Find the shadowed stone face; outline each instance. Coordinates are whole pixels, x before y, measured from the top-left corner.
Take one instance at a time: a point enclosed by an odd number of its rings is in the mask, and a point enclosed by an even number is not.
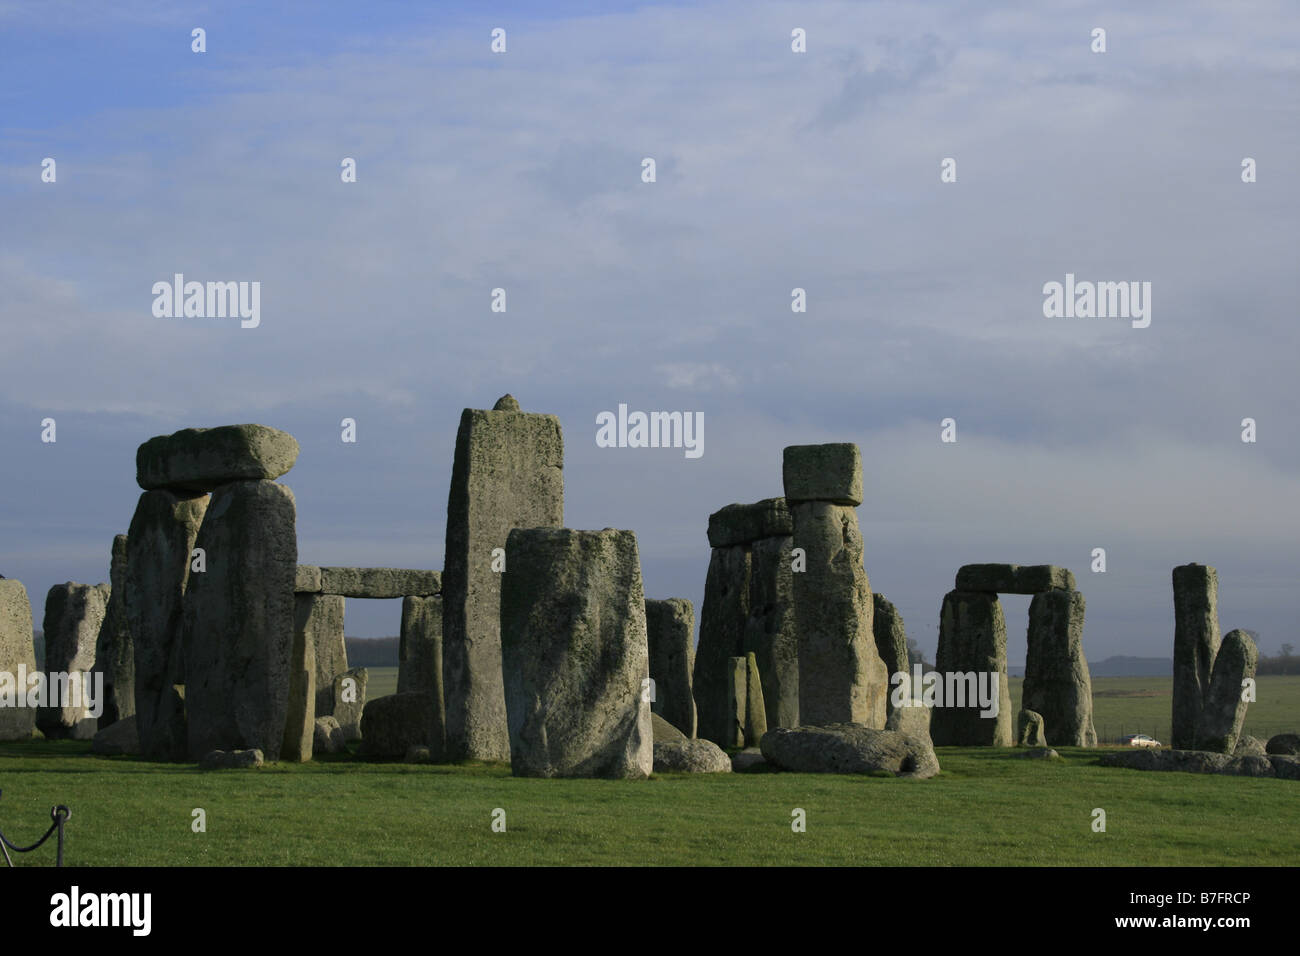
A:
[[[996,716],[982,717],[979,703],[958,707],[945,699],[943,707],[935,707],[931,716],[931,734],[936,745],[982,746],[1008,746],[1012,744],[1010,701],[1006,670],[1006,624],[1000,603],[995,593],[950,591],[944,598],[941,613],[940,633],[936,659],[936,670],[945,676],[951,673],[980,674],[996,674],[998,681],[998,712]]]
[[[82,673],[93,670],[97,640],[107,611],[109,596],[109,585],[88,586],[70,582],[52,587],[47,597],[43,627],[46,645],[44,670],[48,673],[68,673],[70,680],[82,685]],[[81,704],[74,706],[43,706],[37,710],[36,725],[47,738],[91,739],[97,730],[97,719],[91,716],[82,687],[79,693]]]
[[[127,535],[116,535],[112,544],[110,577],[111,587],[108,606],[97,642],[95,670],[104,675],[105,706],[98,724],[101,730],[135,713],[134,666],[134,648],[125,609],[127,545]]]
[[[413,597],[404,598],[402,608],[399,653],[398,693],[422,693],[430,698],[430,728],[427,736],[431,757],[436,763],[445,759],[445,708],[442,667],[443,649],[443,606],[441,597]]]
[[[208,503],[208,496],[187,497],[163,490],[143,492],[128,531],[125,605],[135,657],[137,731],[142,754],[151,760],[184,761],[188,751],[184,701],[176,687],[185,684],[181,633],[183,596],[190,577],[191,555]]]
[[[1248,706],[1243,697],[1243,681],[1255,678],[1258,656],[1258,650],[1253,640],[1243,630],[1234,630],[1224,638],[1215,659],[1203,709],[1198,724],[1198,749],[1228,754],[1234,754]]]
[[[873,592],[873,636],[878,651],[885,665],[887,674],[892,678],[897,673],[907,674],[909,661],[905,628],[901,613],[893,604],[877,592]],[[887,699],[887,712],[893,714],[892,692]]]
[[[1086,601],[1081,593],[1076,591],[1053,590],[1036,594],[1029,607],[1028,646],[1023,691],[1023,708],[1041,714],[1047,744],[1054,746],[1096,746],[1096,737],[1092,717],[1092,694],[1090,676],[1082,645]]]
[[[511,530],[507,547],[511,560],[502,591],[501,626],[505,700],[508,714],[512,772],[515,776],[640,778],[650,775],[653,765],[653,733],[646,681],[649,676],[644,600],[635,534],[621,530],[586,531],[535,528]]]
[[[655,683],[655,698],[651,704],[652,711],[660,715],[689,738],[696,735],[696,709],[692,691],[691,674],[694,657],[694,612],[690,601],[683,599],[651,600],[645,601],[650,675]]]
[[[448,757],[506,761],[511,755],[502,681],[500,614],[503,571],[493,569],[493,550],[506,548],[507,537],[512,528],[558,527],[563,524],[563,446],[559,421],[553,416],[526,413],[513,409],[503,397],[501,410],[464,410],[459,427],[449,496],[443,587],[444,609],[443,665]],[[516,566],[507,552],[507,573]]]
[[[730,660],[742,652],[746,621],[749,615],[751,557],[749,549],[742,544],[730,547],[713,549],[706,577],[704,600],[701,611],[700,636],[696,650],[692,685],[698,714],[697,736],[725,746],[730,738],[732,721],[728,706]]]
[[[1171,744],[1176,749],[1189,749],[1196,746],[1200,716],[1204,705],[1214,661],[1219,649],[1220,635],[1217,608],[1217,570],[1197,563],[1177,567],[1172,571],[1175,615],[1174,665]]]
[[[750,547],[751,563],[748,616],[745,623],[743,650],[756,656],[765,707],[767,727],[797,726],[799,720],[798,641],[795,618],[793,573],[791,568],[792,534],[778,537],[766,537],[753,541]]]
[[[1034,594],[1055,589],[1074,590],[1076,585],[1073,573],[1068,569],[1051,565],[1024,566],[1009,564],[973,564],[960,567],[956,576],[955,591],[979,591],[1009,594]]]
[[[141,445],[137,452],[137,483],[146,490],[166,488],[177,492],[202,493],[234,481],[278,478],[291,469],[299,453],[298,442],[288,433],[262,425],[245,424],[206,429],[194,428],[181,430],[171,435],[155,437]]]

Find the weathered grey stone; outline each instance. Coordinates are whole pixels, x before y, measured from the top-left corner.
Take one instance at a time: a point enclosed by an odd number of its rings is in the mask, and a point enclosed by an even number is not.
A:
[[[869,582],[863,566],[863,543],[854,509],[821,501],[804,501],[793,507],[795,521],[794,548],[804,550],[806,570],[792,574],[798,645],[799,724],[817,726],[845,722],[883,729],[886,719],[889,675],[876,647],[873,630],[873,603]]]
[[[95,709],[103,706],[102,677],[98,683],[93,675],[97,639],[106,614],[109,598],[109,585],[91,586],[69,582],[51,587],[47,596],[43,626],[45,641],[44,671],[48,674],[67,674],[66,685],[57,688],[53,681],[45,687],[47,705],[37,709],[36,724],[46,738],[92,739],[97,730],[97,715],[93,713],[88,698],[99,694]],[[57,702],[61,696],[66,705],[60,706]]]
[[[352,598],[389,599],[411,596],[429,596],[442,593],[442,575],[440,571],[382,568],[320,567],[321,591],[327,594],[334,594]]]
[[[1248,735],[1242,734],[1238,738],[1233,754],[1235,756],[1267,756],[1266,742],[1258,738]]]
[[[1021,709],[1018,715],[1016,737],[1016,742],[1018,746],[1039,748],[1046,747],[1047,743],[1044,727],[1044,720],[1041,714],[1029,709]]]
[[[796,726],[799,721],[798,650],[791,555],[793,535],[757,539],[750,546],[750,565],[749,612],[744,626],[743,651],[756,654],[761,679],[767,726]]]
[[[506,394],[497,400],[493,407],[493,411],[504,411],[517,412],[521,411],[521,407],[518,401],[511,394]]]
[[[399,647],[399,670],[397,686],[397,693],[423,693],[430,697],[431,721],[428,736],[428,746],[435,760],[445,760],[445,707],[443,689],[443,600],[440,596],[420,597],[411,596],[403,599]]]
[[[655,743],[653,749],[653,769],[654,773],[673,772],[702,773],[732,772],[732,763],[725,752],[711,741],[698,739],[684,739],[677,741]]]
[[[682,731],[673,725],[659,714],[652,711],[651,718],[652,736],[655,743],[689,739]]]
[[[1277,776],[1275,769],[1267,756],[1261,755],[1241,755],[1232,757],[1220,772],[1227,775],[1258,777],[1273,777]]]
[[[1220,773],[1232,759],[1229,755],[1195,750],[1134,748],[1130,750],[1112,752],[1103,756],[1100,761],[1101,766],[1120,767],[1137,770],[1190,772],[1195,773]]]
[[[643,591],[636,538],[632,531],[607,529],[600,531],[537,528],[511,530],[506,548],[511,560],[501,594],[502,664],[514,776],[640,778],[650,775],[653,765],[653,736],[650,705],[642,683],[649,677]]]
[[[333,683],[334,716],[342,729],[346,740],[359,739],[362,735],[361,721],[367,699],[368,670],[362,666],[350,669],[335,677]]]
[[[140,750],[135,715],[129,715],[119,719],[95,734],[91,747],[92,752],[101,755],[138,755]]]
[[[125,608],[127,545],[127,535],[118,535],[114,538],[111,554],[110,579],[111,586],[107,610],[97,639],[94,670],[103,675],[105,701],[98,725],[100,732],[118,720],[133,715],[135,710],[134,665],[134,649]]]
[[[925,706],[919,701],[915,701],[912,705],[896,707],[888,716],[885,729],[906,734],[926,741],[930,741],[931,708]]]
[[[752,504],[731,504],[710,515],[708,526],[708,538],[711,548],[748,544],[761,539],[773,537],[790,537],[793,533],[793,519],[784,497],[765,499]]]
[[[1034,594],[1055,589],[1074,591],[1076,587],[1075,577],[1069,569],[1048,565],[1023,566],[1012,564],[972,564],[959,567],[955,582],[955,591],[978,591],[995,593]]]
[[[318,595],[307,593],[295,593],[295,621],[289,677],[288,701],[280,759],[289,762],[304,762],[311,759],[314,748],[316,684],[316,663],[315,659],[316,629],[313,618],[318,608]]]
[[[1235,750],[1247,709],[1247,702],[1243,698],[1243,682],[1255,677],[1258,658],[1256,644],[1244,630],[1231,631],[1223,640],[1214,661],[1210,680],[1198,725],[1198,749],[1230,754]]]
[[[464,410],[458,431],[448,504],[444,576],[444,648],[443,657],[447,750],[450,759],[508,760],[511,752],[502,679],[500,608],[503,573],[492,569],[493,549],[505,548],[510,529],[563,526],[563,442],[558,418],[514,410],[516,403],[503,397],[501,410]],[[508,570],[516,567],[507,550]]]
[[[1052,590],[1035,594],[1030,604],[1027,640],[1028,645],[1023,688],[1023,707],[1042,715],[1047,743],[1056,746],[1096,746],[1097,740],[1092,717],[1092,693],[1090,675],[1082,644],[1086,602],[1079,591]]]
[[[1220,634],[1217,609],[1218,572],[1212,567],[1196,564],[1175,567],[1172,573],[1175,619],[1174,660],[1171,742],[1172,748],[1187,749],[1196,747],[1199,731],[1199,721],[1209,687],[1212,667],[1220,646]]]
[[[35,725],[36,712],[34,708],[17,706],[20,691],[25,691],[27,675],[37,672],[34,647],[32,615],[28,595],[21,582],[11,579],[0,579],[0,698],[6,705],[0,707],[0,741],[26,740],[32,736]]]
[[[951,674],[994,674],[998,683],[998,703],[996,715],[981,717],[982,709],[978,701],[970,703],[968,694],[966,706],[954,706],[955,701],[946,698],[931,716],[931,734],[936,745],[979,746],[1011,746],[1013,741],[1011,724],[1010,699],[1006,670],[1006,626],[1001,606],[995,594],[982,592],[963,592],[954,590],[945,595],[942,606],[936,669],[943,677],[946,695]],[[968,691],[969,684],[963,684],[961,689]]]
[[[191,574],[185,597],[183,630],[189,751],[194,758],[213,750],[257,749],[272,763],[280,759],[288,712],[296,626],[295,580],[297,563],[296,508],[291,489],[271,481],[237,481],[215,489],[195,544],[206,553],[206,572]]]
[[[902,617],[896,606],[877,592],[873,592],[873,635],[877,650],[885,665],[892,689],[894,675],[901,673],[910,676],[906,632]],[[893,712],[893,693],[887,695],[887,715]]]
[[[1300,734],[1288,733],[1276,734],[1269,739],[1266,745],[1266,752],[1271,755],[1300,755]]]
[[[745,727],[748,710],[747,701],[748,679],[746,657],[731,657],[728,662],[727,681],[727,704],[728,730],[721,745],[729,749],[746,747]]]
[[[928,741],[897,732],[870,728],[855,724],[834,724],[823,727],[775,728],[763,737],[760,747],[767,762],[779,769],[793,772],[866,774],[888,770],[896,776],[922,779],[932,777],[940,772],[938,759]]]
[[[341,596],[298,591],[295,595],[296,613],[296,626],[310,636],[313,646],[315,700],[313,710],[315,717],[328,716],[334,712],[334,679],[348,669],[344,628],[345,622],[345,598]]]
[[[697,736],[725,746],[731,746],[734,715],[729,715],[728,700],[730,659],[742,653],[749,608],[751,562],[749,550],[743,546],[713,549],[707,574],[701,614],[699,642],[695,654],[692,689],[697,709]]]
[[[767,730],[766,714],[760,675],[756,655],[752,652],[745,654],[746,672],[746,692],[744,718],[744,746],[757,745]]]
[[[205,429],[199,428],[184,429],[167,436],[158,436],[142,444],[137,451],[137,483],[145,490],[165,489],[185,493],[203,493],[232,482],[278,478],[291,469],[299,453],[298,442],[288,433],[264,425],[244,424]]]
[[[209,500],[207,496],[181,497],[169,491],[145,491],[140,497],[128,531],[125,606],[134,650],[137,728],[142,755],[152,760],[179,761],[187,759],[188,749],[184,700],[178,685],[185,684],[182,633],[183,596],[190,577],[191,555]]]
[[[336,719],[332,716],[316,717],[314,724],[313,741],[313,755],[342,753],[346,751],[346,743],[343,731]]]
[[[320,593],[322,589],[322,577],[321,568],[316,566],[299,565],[296,570],[295,579],[295,593]]]
[[[863,499],[861,456],[859,446],[852,443],[830,443],[817,445],[789,446],[783,450],[783,481],[785,497],[790,504],[806,501],[821,501],[843,506],[855,507],[861,504]]]
[[[1054,749],[1044,746],[1040,746],[1011,754],[1012,757],[1035,759],[1043,759],[1052,760],[1061,759],[1059,753]]]
[[[258,749],[245,749],[232,751],[214,750],[209,752],[202,757],[199,762],[200,769],[205,770],[228,769],[246,769],[262,767],[265,759],[262,751]]]
[[[696,732],[696,711],[691,682],[694,659],[694,611],[690,601],[678,598],[645,601],[650,676],[654,683],[655,692],[651,705],[652,712],[661,715],[687,737],[694,737]]]
[[[1268,758],[1272,765],[1277,779],[1300,780],[1300,757],[1279,754],[1277,755],[1269,755]]]
[[[741,773],[764,772],[771,769],[763,756],[759,747],[755,746],[731,754],[730,759],[733,772]]]
[[[361,756],[376,758],[403,758],[411,747],[426,747],[432,719],[430,695],[418,693],[402,693],[377,698],[367,703],[361,718]]]

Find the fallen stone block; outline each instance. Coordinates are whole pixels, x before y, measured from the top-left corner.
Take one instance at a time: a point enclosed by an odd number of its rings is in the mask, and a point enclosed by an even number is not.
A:
[[[690,740],[684,739],[679,741],[655,743],[653,753],[653,769],[655,773],[671,772],[704,773],[732,772],[732,764],[725,752],[711,741],[698,739]]]
[[[888,771],[896,776],[923,779],[934,776],[940,772],[938,759],[928,741],[897,732],[870,728],[855,724],[837,724],[823,727],[777,728],[763,736],[760,748],[765,759],[776,768],[790,772],[860,774]]]
[[[313,755],[342,753],[346,751],[346,743],[343,731],[336,719],[332,716],[317,717],[314,723],[313,744]]]
[[[140,749],[135,716],[131,715],[114,722],[104,729],[97,732],[92,741],[91,749],[92,753],[103,755],[139,755]]]
[[[245,749],[232,751],[214,750],[204,755],[199,762],[200,769],[205,770],[230,769],[245,769],[261,767],[264,763],[264,756],[261,750],[255,749]]]
[[[1266,745],[1266,752],[1270,755],[1300,755],[1300,734],[1288,733],[1276,734],[1269,739]]]
[[[430,697],[415,692],[380,697],[368,702],[361,718],[361,756],[373,758],[403,758],[411,747],[427,747],[429,730],[432,719]]]

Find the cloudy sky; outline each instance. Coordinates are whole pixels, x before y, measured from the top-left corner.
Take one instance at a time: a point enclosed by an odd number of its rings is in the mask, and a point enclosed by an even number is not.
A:
[[[558,414],[565,432],[567,525],[637,531],[648,596],[703,599],[707,515],[727,503],[780,495],[783,446],[837,440],[862,445],[866,499],[859,511],[871,584],[901,606],[911,635],[933,654],[941,599],[961,563],[1058,563],[1074,569],[1088,601],[1087,656],[1168,656],[1172,649],[1171,567],[1194,560],[1219,568],[1222,627],[1259,630],[1266,653],[1297,637],[1300,506],[1296,227],[1300,219],[1300,11],[1293,3],[783,3],[93,4],[0,1],[0,573],[23,580],[38,607],[54,582],[107,580],[111,537],[126,530],[135,504],[134,451],[142,440],[183,427],[257,421],[293,432],[303,452],[285,481],[296,493],[302,563],[441,567],[453,443],[460,412],[513,392],[526,410]],[[152,285],[180,271],[189,279],[260,281],[262,321],[154,318]],[[596,415],[618,407],[703,412],[705,452],[596,447]],[[1044,318],[1044,282],[1078,279],[1152,283],[1150,327],[1114,318]],[[396,634],[400,602],[348,602],[349,634]],[[1011,661],[1023,661],[1025,599],[1007,599]],[[342,418],[357,419],[358,443],[340,442]],[[940,420],[956,419],[958,442],[940,443]],[[357,183],[340,182],[342,158],[356,158]],[[792,288],[807,290],[807,313],[790,311]],[[192,28],[206,29],[207,53],[191,52]],[[491,312],[491,289],[506,289],[507,312]],[[1095,547],[1106,548],[1106,573],[1088,570]],[[657,182],[641,182],[642,158],[656,159]],[[1242,158],[1256,160],[1258,182],[1242,183]],[[792,29],[807,31],[807,53],[791,52]],[[1240,441],[1245,417],[1257,420],[1258,442]],[[939,181],[944,158],[956,159],[957,182]],[[57,420],[57,443],[40,441],[45,417]],[[43,158],[57,160],[57,182],[41,182]],[[495,27],[507,31],[504,55],[489,49]],[[1106,53],[1091,52],[1095,27],[1106,29]]]

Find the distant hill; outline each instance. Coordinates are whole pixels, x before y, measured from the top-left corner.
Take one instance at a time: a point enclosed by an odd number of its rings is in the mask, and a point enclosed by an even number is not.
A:
[[[363,638],[345,637],[348,665],[352,667],[397,667],[399,663],[399,637],[388,637],[367,639]]]
[[[1149,658],[1117,655],[1095,662],[1089,660],[1089,670],[1092,677],[1163,676],[1173,676],[1173,658]],[[1024,677],[1024,664],[1008,665],[1008,675],[1014,677]]]

